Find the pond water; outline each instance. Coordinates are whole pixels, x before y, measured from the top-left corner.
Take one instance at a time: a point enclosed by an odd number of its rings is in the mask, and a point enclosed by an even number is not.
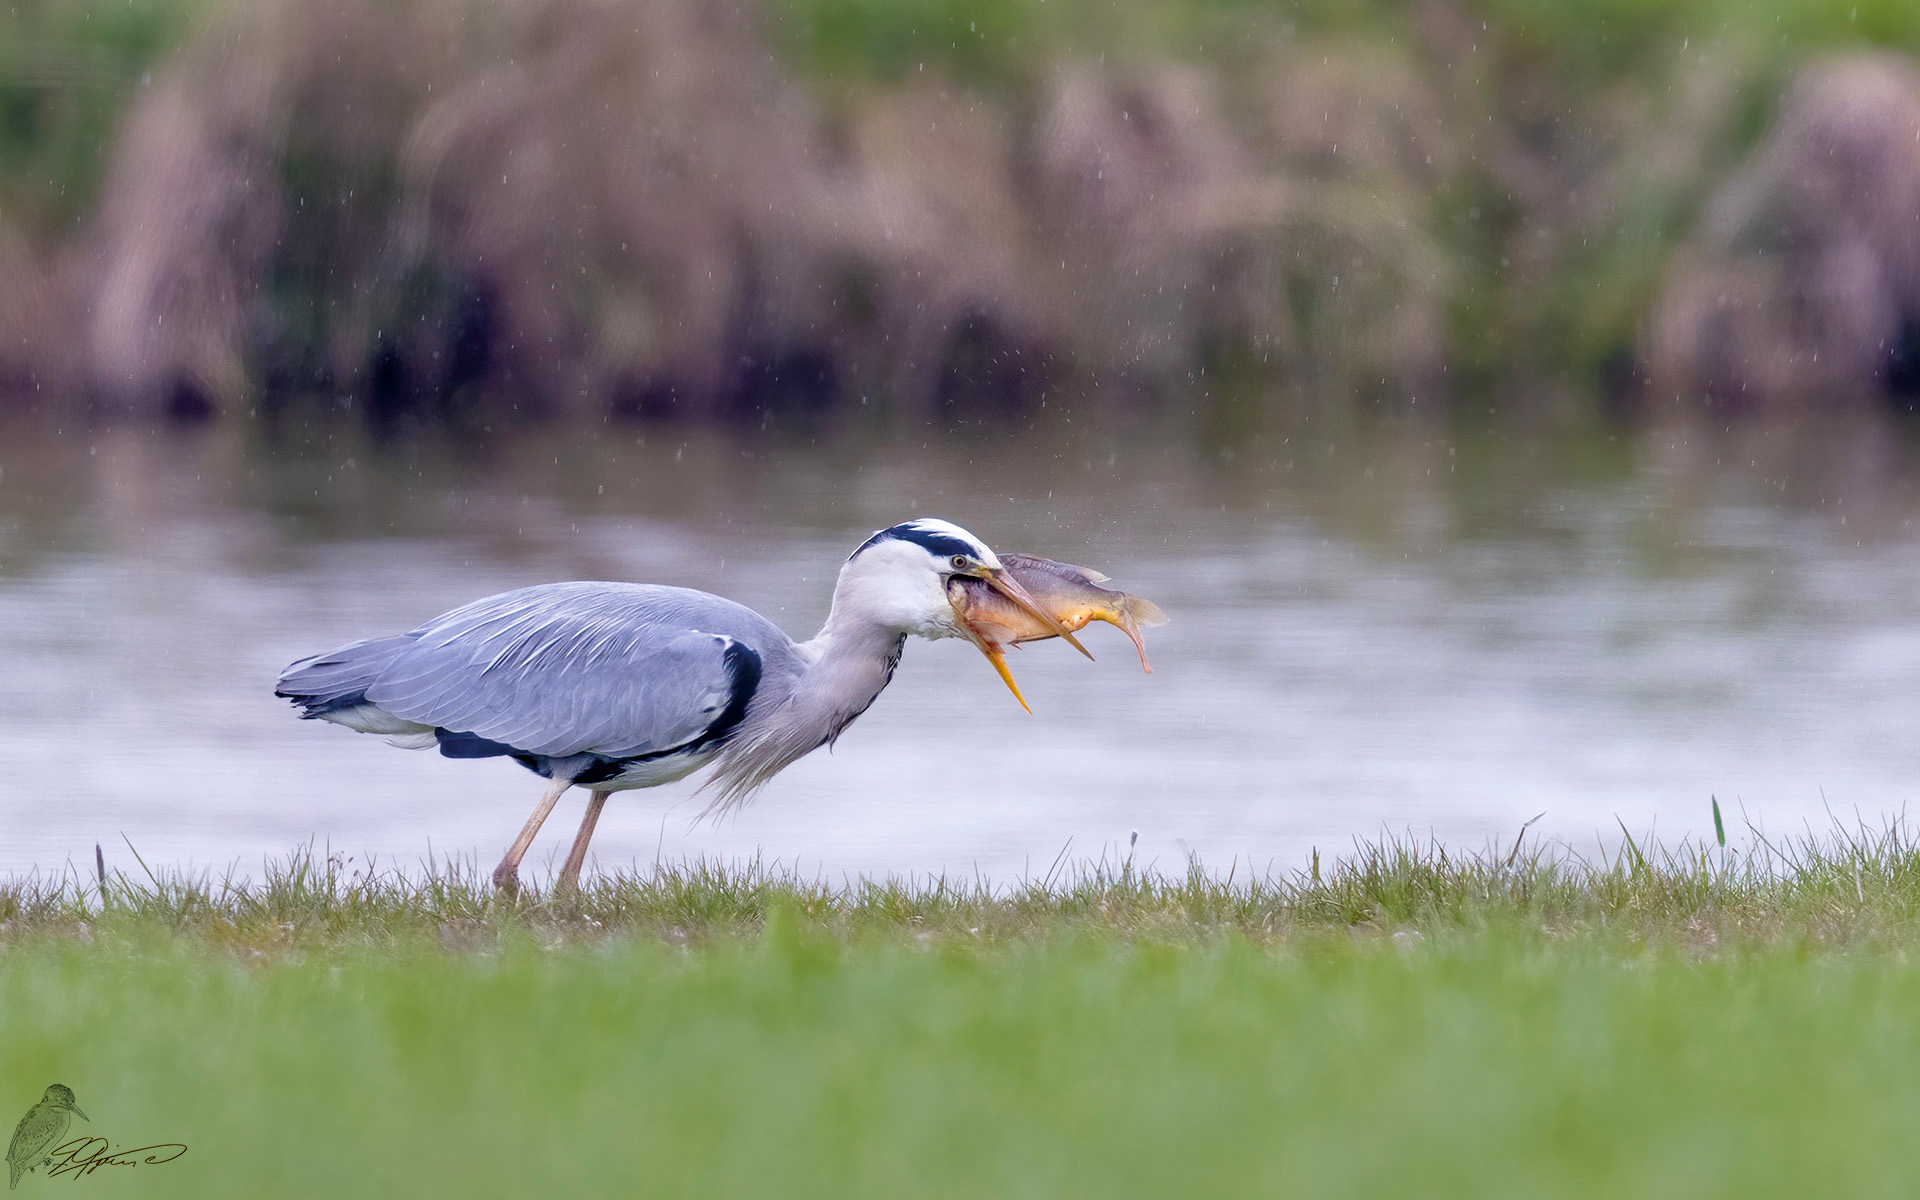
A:
[[[1091,565],[1163,605],[1173,620],[1148,636],[1156,673],[1145,675],[1119,632],[1097,625],[1085,638],[1096,664],[1051,641],[1010,656],[1036,715],[1024,714],[965,644],[913,642],[891,688],[838,744],[791,767],[739,816],[699,823],[694,781],[614,797],[594,844],[601,869],[694,857],[769,860],[813,874],[1041,876],[1058,860],[1119,856],[1138,833],[1137,861],[1177,871],[1192,853],[1214,870],[1290,868],[1391,831],[1477,848],[1544,812],[1536,831],[1587,850],[1620,829],[1711,836],[1710,796],[1773,832],[1900,814],[1920,781],[1920,462],[1901,428],[1864,414],[1807,424],[1474,430],[1404,417],[1340,425],[1309,413],[1224,436],[1063,415],[1032,431],[748,438],[660,427],[369,439],[350,419],[276,430],[239,424],[189,433],[0,424],[0,873],[89,871],[96,842],[112,867],[159,864],[248,871],[303,844],[409,869],[430,855],[494,862],[537,798],[541,781],[506,760],[450,761],[295,716],[271,691],[286,662],[514,586],[572,577],[670,582],[708,589],[761,609],[797,637],[818,627],[839,562],[872,529],[920,514],[958,520],[994,545]],[[563,855],[584,796],[571,794],[527,859],[542,874]]]

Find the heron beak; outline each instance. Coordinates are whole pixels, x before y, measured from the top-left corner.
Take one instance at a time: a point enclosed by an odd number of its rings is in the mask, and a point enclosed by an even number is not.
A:
[[[1006,663],[1003,652],[998,648],[983,640],[976,640],[976,644],[988,660],[1024,710],[1031,716],[1032,710],[1025,700]]]
[[[968,620],[961,594],[950,582],[948,590],[949,599],[954,611],[957,629],[982,652],[1023,709],[1031,716],[1032,710],[1025,700],[1007,666],[1002,649]]]
[[[980,576],[991,587],[1013,602],[1024,611],[1037,619],[1055,635],[1062,638],[1091,661],[1094,657],[1059,620],[1040,606],[1022,585],[1004,570],[993,570]]]

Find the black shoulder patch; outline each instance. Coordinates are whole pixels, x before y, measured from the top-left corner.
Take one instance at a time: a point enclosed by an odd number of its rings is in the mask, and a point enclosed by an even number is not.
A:
[[[589,785],[614,779],[636,765],[670,757],[704,753],[724,745],[737,730],[760,683],[763,667],[760,654],[736,640],[726,650],[724,658],[730,682],[728,703],[713,722],[693,741],[661,751],[618,759],[599,756],[575,777],[576,784]],[[547,774],[543,767],[533,766],[534,770]]]
[[[973,543],[947,533],[922,527],[918,522],[910,521],[876,532],[853,551],[849,560],[878,543],[889,540],[899,540],[911,542],[924,548],[937,557],[948,558],[956,555],[977,556],[981,548]]]
[[[697,752],[723,744],[729,739],[746,714],[749,703],[757,692],[763,671],[762,657],[755,651],[740,641],[730,641],[724,655],[724,664],[729,674],[730,685],[728,703],[715,720],[695,742],[684,748],[685,752]]]
[[[433,729],[441,755],[451,758],[510,757],[537,774],[551,778],[555,763],[568,764],[573,782],[586,786],[614,779],[636,764],[716,749],[733,736],[761,682],[763,663],[760,654],[742,643],[730,640],[723,659],[729,678],[728,702],[711,724],[692,741],[660,751],[618,759],[592,753],[558,758],[536,754],[472,733],[439,728]]]

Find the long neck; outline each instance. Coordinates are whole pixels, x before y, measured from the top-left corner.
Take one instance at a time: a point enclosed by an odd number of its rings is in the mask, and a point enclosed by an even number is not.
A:
[[[906,634],[874,621],[837,620],[831,614],[827,623],[816,637],[800,647],[811,663],[797,683],[792,703],[820,723],[829,741],[871,704],[890,681],[902,655]]]
[[[785,766],[832,740],[868,708],[890,681],[902,654],[906,633],[880,620],[851,616],[838,588],[834,607],[818,636],[796,647],[805,666],[777,707],[767,712],[753,736],[734,740],[724,752],[715,776],[720,790],[713,807],[726,808],[740,803]]]

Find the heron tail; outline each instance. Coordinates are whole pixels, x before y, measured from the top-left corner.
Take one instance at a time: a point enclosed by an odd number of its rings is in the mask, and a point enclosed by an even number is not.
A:
[[[299,705],[303,718],[316,718],[365,705],[367,690],[397,655],[415,643],[412,634],[400,634],[357,641],[330,652],[298,660],[283,670],[274,693]]]

